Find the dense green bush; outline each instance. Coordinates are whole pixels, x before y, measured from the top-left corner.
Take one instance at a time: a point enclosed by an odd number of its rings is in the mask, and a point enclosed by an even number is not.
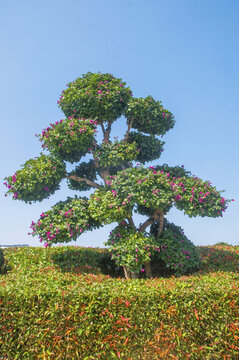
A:
[[[174,225],[176,224],[171,223],[165,219],[164,222],[164,231],[157,240],[157,245],[161,250],[158,252],[154,252],[153,256],[153,260],[157,264],[157,259],[162,261],[165,263],[166,267],[171,269],[175,275],[179,275],[186,274],[190,273],[199,269],[200,259],[195,246],[185,235],[181,227]],[[158,222],[155,222],[151,227],[151,234],[157,237],[158,227]]]
[[[132,127],[137,130],[145,133],[157,135],[164,135],[169,129],[173,128],[175,122],[174,117],[172,113],[166,109],[164,109],[162,103],[159,101],[155,101],[152,96],[148,96],[145,98],[133,98],[129,101],[125,111],[125,116],[129,122],[132,121],[133,123]]]
[[[6,274],[0,276],[0,353],[5,359],[26,360],[38,359],[55,360],[80,359],[78,360],[115,359],[131,360],[188,359],[194,360],[203,359],[228,359],[237,360],[239,352],[238,340],[239,332],[238,320],[239,314],[239,247],[212,246],[196,248],[202,259],[199,273],[189,276],[134,280],[116,279],[104,275],[98,265],[109,255],[105,249],[98,249],[74,247],[30,248],[16,248],[4,250],[4,255],[12,269]],[[226,271],[229,261],[231,270]]]
[[[18,199],[23,201],[29,203],[37,201],[41,201],[47,198],[51,195],[54,194],[57,189],[59,189],[59,185],[62,179],[66,174],[65,164],[61,161],[57,159],[50,155],[41,154],[41,156],[26,161],[20,170],[15,172],[13,176],[6,177],[4,184],[8,189],[6,195],[11,195],[14,200]]]
[[[67,117],[73,116],[80,116],[88,119],[92,119],[103,122],[112,122],[122,115],[125,108],[132,94],[130,88],[125,86],[126,83],[110,74],[106,73],[106,74],[88,72],[88,73],[79,78],[74,81],[67,84],[67,89],[62,91],[59,101],[59,106]]]
[[[31,227],[33,236],[37,233],[40,237],[41,243],[44,239],[48,239],[44,243],[45,248],[46,247],[53,243],[61,242],[69,242],[76,239],[78,237],[83,233],[85,229],[92,230],[100,227],[100,224],[92,218],[90,216],[87,210],[88,206],[88,202],[87,198],[74,196],[75,198],[68,197],[66,201],[60,201],[55,205],[53,206],[51,210],[41,214],[39,219],[35,224],[33,221]],[[67,220],[62,222],[62,219]]]
[[[150,136],[144,135],[138,132],[133,132],[129,133],[129,140],[130,142],[134,142],[136,143],[139,150],[136,160],[142,163],[143,164],[149,161],[151,161],[159,158],[163,149],[164,142],[158,139],[153,135]]]
[[[80,118],[75,119],[75,118],[70,117],[67,119],[61,120],[56,122],[55,124],[51,124],[48,128],[43,130],[41,134],[37,135],[42,143],[42,148],[50,151],[53,155],[71,163],[75,162],[80,161],[81,157],[87,154],[92,144],[93,139],[96,131],[97,122],[93,120],[89,120]]]
[[[157,243],[154,237],[149,235],[145,233],[140,233],[136,231],[136,229],[130,226],[124,221],[111,232],[108,241],[104,244],[110,246],[109,250],[113,259],[115,260],[116,264],[132,269],[133,272],[137,272],[144,271],[143,267],[143,263],[151,261],[151,255],[152,251],[156,248]]]

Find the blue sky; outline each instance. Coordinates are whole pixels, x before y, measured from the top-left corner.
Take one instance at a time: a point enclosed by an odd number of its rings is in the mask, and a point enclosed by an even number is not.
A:
[[[20,1],[9,0],[2,3],[0,18],[0,70],[1,80],[0,95],[1,139],[0,143],[1,157],[0,181],[2,185],[4,176],[12,175],[27,160],[39,154],[41,146],[34,134],[63,117],[57,105],[58,98],[67,83],[87,72],[109,72],[127,82],[136,97],[153,96],[174,114],[177,125],[163,138],[166,142],[164,153],[158,162],[172,165],[182,165],[200,178],[211,181],[218,190],[226,190],[224,196],[229,199],[234,198],[235,202],[230,204],[223,218],[190,218],[175,210],[169,212],[168,219],[183,227],[187,236],[196,245],[209,245],[221,241],[236,245],[239,241],[238,219],[239,211],[239,193],[238,189],[239,167],[238,123],[239,105],[238,97],[239,91],[239,25],[238,20],[239,2],[235,0],[118,0],[71,0],[67,2],[62,0]],[[48,200],[30,205],[4,197],[5,187],[0,185],[0,227],[0,244],[28,244],[32,246],[40,246],[39,240],[27,235],[32,220],[37,220],[41,212],[47,210],[57,202],[72,194],[63,181],[61,190]],[[85,246],[103,246],[111,225],[103,229],[82,235],[74,244]],[[115,125],[115,134],[121,134],[122,130],[119,125]]]

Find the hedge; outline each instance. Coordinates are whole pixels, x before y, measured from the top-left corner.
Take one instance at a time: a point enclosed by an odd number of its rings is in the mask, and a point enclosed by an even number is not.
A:
[[[110,277],[100,271],[96,254],[102,254],[105,250],[84,249],[68,247],[44,249],[40,248],[10,249],[5,251],[5,257],[11,269],[8,273],[0,276],[0,353],[3,359],[83,359],[127,359],[131,360],[182,359],[238,359],[239,351],[238,341],[239,337],[239,308],[238,267],[239,247],[227,247],[220,246],[198,248],[199,253],[203,255],[203,267],[198,273],[189,276],[131,280]],[[228,272],[219,267],[210,268],[207,264],[212,254],[220,251],[231,257],[233,265]],[[66,254],[82,251],[82,262],[95,258],[90,274],[86,267],[84,271],[70,266]],[[60,268],[59,261],[63,264]]]

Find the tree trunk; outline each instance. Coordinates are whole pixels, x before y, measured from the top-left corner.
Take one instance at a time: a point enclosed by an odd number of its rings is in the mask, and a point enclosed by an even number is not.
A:
[[[138,279],[139,277],[139,273],[133,272],[131,272],[131,279]]]
[[[126,279],[130,279],[131,278],[130,274],[131,276],[129,269],[124,266],[123,268],[124,270],[124,274]]]
[[[146,278],[152,278],[152,272],[151,265],[151,261],[147,261],[149,262],[145,262],[144,265],[146,274]]]
[[[159,226],[158,231],[157,238],[162,234],[164,225],[164,214],[163,210],[160,210],[159,215]]]
[[[124,267],[124,272],[126,280],[127,279],[135,279],[139,278],[139,273],[133,272],[131,272],[128,268]]]

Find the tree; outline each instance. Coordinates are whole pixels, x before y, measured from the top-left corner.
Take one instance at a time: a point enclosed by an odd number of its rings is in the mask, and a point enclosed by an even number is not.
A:
[[[163,258],[168,257],[174,260],[167,265],[179,268],[182,263],[195,265],[199,261],[192,243],[184,235],[181,228],[167,222],[165,216],[174,205],[189,216],[206,216],[217,217],[222,215],[229,203],[208,181],[203,181],[181,167],[164,165],[152,167],[144,167],[145,163],[150,162],[160,157],[164,143],[160,139],[175,123],[173,114],[151,96],[144,98],[135,98],[126,83],[110,74],[93,73],[89,72],[67,85],[67,89],[63,91],[58,103],[66,118],[53,124],[37,135],[42,143],[42,148],[50,154],[41,153],[38,158],[28,160],[13,176],[6,177],[7,194],[11,194],[13,198],[29,203],[46,199],[57,190],[62,179],[67,178],[69,189],[83,191],[90,190],[91,194],[87,197],[73,197],[59,202],[48,211],[41,214],[39,220],[31,225],[33,235],[38,235],[44,246],[75,240],[85,231],[99,228],[105,224],[119,223],[111,233],[107,242],[113,258],[124,267],[126,278],[137,277],[140,271],[145,271],[147,276],[151,278],[151,258],[156,252]],[[121,123],[126,123],[125,133],[121,140],[111,138],[111,128],[118,118]],[[134,212],[145,216],[145,221],[136,227],[133,215]],[[73,171],[67,172],[66,162],[77,165]],[[165,248],[166,243],[170,244],[170,257]],[[175,254],[181,259],[181,263],[176,263]]]

